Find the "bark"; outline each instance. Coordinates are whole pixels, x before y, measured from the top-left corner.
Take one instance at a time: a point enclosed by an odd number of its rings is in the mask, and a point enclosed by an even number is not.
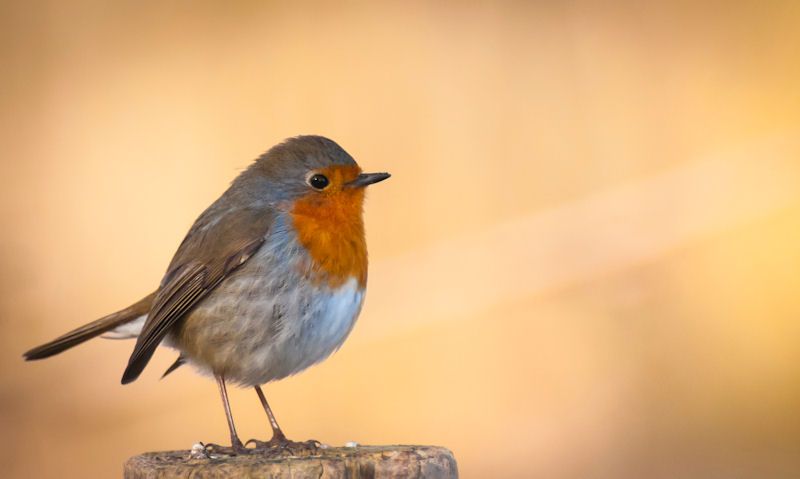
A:
[[[320,449],[317,454],[309,456],[268,457],[258,453],[236,456],[213,456],[209,458],[192,457],[190,451],[151,452],[130,458],[125,464],[124,479],[230,478],[284,478],[300,479],[309,478],[319,479],[332,478],[436,478],[449,479],[458,477],[456,461],[451,452],[445,448],[433,446],[358,446],[354,447]]]

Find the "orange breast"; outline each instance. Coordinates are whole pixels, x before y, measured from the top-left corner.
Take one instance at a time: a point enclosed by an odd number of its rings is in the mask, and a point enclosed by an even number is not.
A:
[[[336,167],[336,171],[326,171],[332,182],[329,192],[313,192],[295,202],[291,210],[292,221],[299,241],[309,254],[312,264],[304,265],[303,269],[313,282],[320,284],[326,284],[333,288],[341,286],[351,278],[355,278],[361,287],[365,287],[367,278],[367,253],[362,213],[364,197],[364,188],[341,188],[340,185],[358,175],[359,171],[357,167]]]

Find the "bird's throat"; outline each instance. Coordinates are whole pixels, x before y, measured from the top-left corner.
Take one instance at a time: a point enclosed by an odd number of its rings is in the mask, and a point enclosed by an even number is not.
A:
[[[315,283],[337,288],[352,278],[356,279],[361,287],[365,287],[367,278],[367,253],[362,212],[363,208],[364,190],[360,189],[344,190],[328,195],[312,195],[296,200],[291,211],[291,216],[298,240],[308,252],[310,264],[300,265],[306,275]]]

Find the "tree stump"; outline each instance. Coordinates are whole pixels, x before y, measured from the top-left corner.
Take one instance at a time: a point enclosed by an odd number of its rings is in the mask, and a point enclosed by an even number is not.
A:
[[[320,449],[314,455],[302,456],[269,457],[258,453],[234,456],[199,457],[190,451],[149,452],[130,458],[124,466],[124,479],[167,479],[190,478],[224,479],[233,478],[286,478],[299,479],[348,478],[352,479],[383,478],[424,478],[449,479],[458,477],[456,461],[452,453],[445,448],[433,446],[379,446],[331,447]]]

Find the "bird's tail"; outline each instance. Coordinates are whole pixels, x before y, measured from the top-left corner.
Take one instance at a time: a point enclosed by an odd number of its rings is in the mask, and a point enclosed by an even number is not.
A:
[[[27,360],[35,360],[47,358],[84,342],[101,334],[106,333],[148,314],[156,293],[152,293],[129,307],[84,325],[49,342],[25,352],[23,356]]]

